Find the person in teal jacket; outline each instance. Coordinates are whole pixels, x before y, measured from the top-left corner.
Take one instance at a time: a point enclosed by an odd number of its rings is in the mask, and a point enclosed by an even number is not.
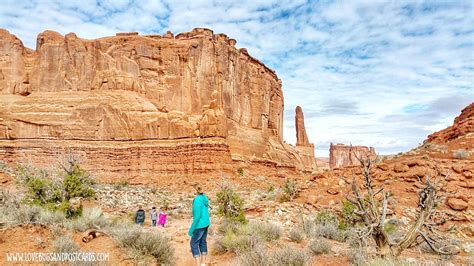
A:
[[[209,207],[209,201],[206,195],[202,192],[202,188],[198,185],[194,185],[195,190],[196,188],[197,195],[194,199],[192,209],[193,217],[193,221],[189,229],[188,234],[191,238],[190,242],[191,250],[192,254],[196,261],[197,265],[203,265],[206,260],[206,256],[208,252],[207,245],[207,236],[208,228],[210,224]]]

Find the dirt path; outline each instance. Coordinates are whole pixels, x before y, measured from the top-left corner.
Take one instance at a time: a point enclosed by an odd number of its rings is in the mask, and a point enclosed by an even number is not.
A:
[[[163,233],[170,238],[173,246],[175,250],[175,254],[176,260],[177,265],[190,266],[196,265],[190,250],[190,243],[189,245],[190,238],[187,234],[191,219],[175,219],[168,222],[165,228],[158,227],[154,228],[150,227],[146,228],[149,230],[158,230]],[[229,255],[218,256],[212,256],[212,249],[214,242],[214,237],[210,234],[207,239],[208,241],[208,248],[209,252],[207,265],[228,265],[232,259]]]

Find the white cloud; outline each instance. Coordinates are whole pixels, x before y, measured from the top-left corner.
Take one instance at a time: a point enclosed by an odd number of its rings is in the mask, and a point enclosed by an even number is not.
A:
[[[374,146],[383,153],[394,153],[413,148],[432,131],[442,129],[458,114],[461,108],[474,100],[474,21],[472,1],[382,1],[378,0],[322,2],[318,1],[262,1],[252,0],[230,1],[183,1],[161,0],[133,1],[62,1],[58,0],[26,1],[5,0],[0,7],[0,26],[17,35],[29,47],[34,48],[37,34],[46,29],[55,30],[63,34],[74,31],[82,38],[96,38],[124,31],[137,31],[141,33],[164,33],[167,29],[176,33],[190,30],[195,27],[207,27],[236,39],[238,47],[246,47],[250,53],[275,70],[283,82],[286,113],[284,138],[291,143],[295,142],[293,110],[297,104],[303,107],[310,140],[315,143],[318,157],[327,155],[329,142],[341,142]]]

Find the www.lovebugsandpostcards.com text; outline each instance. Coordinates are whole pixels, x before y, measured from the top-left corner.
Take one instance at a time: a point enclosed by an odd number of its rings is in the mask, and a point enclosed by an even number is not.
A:
[[[65,253],[57,253],[51,252],[47,253],[37,252],[12,252],[6,254],[6,258],[7,262],[63,262],[92,262],[109,261],[110,255],[109,253],[81,252]]]

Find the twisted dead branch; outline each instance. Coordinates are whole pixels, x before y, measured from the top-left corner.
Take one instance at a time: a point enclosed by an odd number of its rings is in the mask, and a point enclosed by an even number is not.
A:
[[[350,185],[351,195],[347,194],[346,199],[356,206],[355,213],[359,216],[364,223],[366,227],[361,236],[371,236],[375,242],[379,253],[382,257],[387,256],[399,256],[405,249],[419,245],[426,242],[433,251],[441,255],[454,255],[459,253],[459,249],[453,249],[451,245],[446,244],[446,237],[435,227],[446,222],[443,216],[438,222],[435,218],[437,214],[436,209],[446,198],[446,193],[440,192],[444,182],[449,174],[444,176],[440,174],[439,168],[435,167],[436,174],[432,180],[428,175],[423,179],[419,178],[422,188],[418,193],[418,200],[416,220],[400,240],[396,241],[390,239],[384,229],[384,224],[387,214],[387,210],[388,200],[391,195],[385,191],[383,186],[377,187],[374,183],[374,179],[371,174],[372,169],[374,165],[374,159],[367,156],[359,156],[354,153],[355,158],[359,161],[362,172],[362,184],[359,184],[358,180],[353,173],[351,182],[345,177],[340,177],[346,184]]]

